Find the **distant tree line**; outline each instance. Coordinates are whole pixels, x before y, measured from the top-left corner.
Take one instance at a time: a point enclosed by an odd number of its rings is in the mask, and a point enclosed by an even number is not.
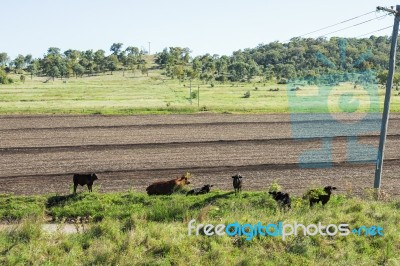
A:
[[[129,46],[123,50],[123,43],[114,43],[110,48],[111,54],[107,55],[104,50],[99,50],[95,51],[91,50],[81,51],[69,49],[62,53],[59,48],[54,47],[50,47],[42,58],[33,59],[32,55],[18,55],[14,60],[10,60],[6,52],[0,53],[0,83],[7,83],[13,81],[6,77],[6,73],[13,72],[17,74],[29,73],[31,77],[36,76],[45,76],[53,79],[58,78],[82,77],[84,74],[89,76],[101,73],[106,73],[108,70],[111,74],[117,70],[121,70],[125,71],[129,70],[133,72],[139,70],[143,73],[147,73],[147,65],[142,56],[147,53],[134,46]],[[3,75],[8,81],[2,80]]]
[[[324,76],[329,76],[338,81],[354,80],[353,73],[371,71],[375,71],[378,77],[377,81],[383,84],[387,76],[388,60],[390,48],[390,37],[372,37],[359,39],[355,38],[293,38],[288,43],[274,42],[267,44],[261,44],[256,47],[235,51],[231,56],[223,56],[207,54],[193,57],[189,48],[173,47],[166,48],[155,56],[155,63],[163,70],[163,74],[173,79],[186,80],[199,79],[206,83],[221,82],[251,82],[255,76],[262,82],[273,80],[279,83],[284,83],[289,79],[300,77],[316,83]],[[11,61],[6,53],[0,53],[0,83],[7,83],[12,81],[5,74],[10,72],[19,73],[29,73],[31,77],[36,76],[45,76],[51,78],[64,78],[88,76],[108,72],[112,73],[117,70],[132,71],[140,70],[142,74],[148,74],[148,67],[143,56],[147,53],[132,46],[123,49],[123,43],[114,43],[110,48],[111,53],[107,56],[105,50],[94,50],[80,51],[70,49],[61,53],[60,48],[50,47],[42,58],[33,59],[31,55],[19,55]],[[400,65],[400,53],[398,53],[397,64]],[[395,81],[400,82],[400,76],[396,76]]]
[[[354,75],[361,72],[375,71],[379,77],[377,81],[382,83],[386,80],[390,47],[390,38],[372,36],[368,38],[359,39],[353,38],[316,38],[293,38],[287,43],[274,42],[267,44],[261,44],[254,48],[236,51],[230,56],[223,56],[207,54],[190,58],[190,49],[175,47],[166,48],[156,56],[156,63],[165,70],[165,75],[172,78],[187,79],[199,78],[206,83],[216,81],[224,82],[229,81],[249,82],[257,75],[261,81],[275,80],[284,84],[288,79],[301,77],[312,83],[316,83],[327,76],[336,81],[354,80]],[[396,63],[400,65],[399,55]]]

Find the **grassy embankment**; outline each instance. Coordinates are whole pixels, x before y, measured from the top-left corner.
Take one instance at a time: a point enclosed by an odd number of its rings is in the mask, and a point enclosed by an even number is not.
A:
[[[6,230],[0,230],[0,265],[182,265],[374,265],[400,265],[400,236],[398,228],[400,201],[394,200],[379,202],[367,198],[363,199],[351,198],[344,195],[335,195],[325,207],[320,206],[310,209],[305,201],[298,198],[293,199],[293,210],[286,213],[279,211],[275,203],[266,192],[245,192],[239,197],[227,192],[217,191],[197,197],[188,197],[181,195],[150,197],[142,193],[133,192],[101,194],[95,192],[91,194],[83,193],[76,196],[18,196],[4,195],[0,196],[0,218],[4,221],[13,221],[17,223]],[[344,223],[350,224],[350,228],[377,225],[384,227],[384,236],[362,236],[350,235],[345,237],[309,236],[290,237],[285,241],[277,237],[256,237],[249,241],[245,237],[213,236],[187,236],[188,221],[195,218],[198,223],[227,224],[237,221],[241,223],[276,223],[280,221],[287,223],[297,222],[306,224],[321,222],[326,225]],[[74,234],[47,233],[41,229],[44,217],[51,218],[58,223],[67,222],[80,222],[82,217],[86,228],[83,232]]]
[[[249,83],[234,83],[228,82],[224,84],[215,81],[213,87],[198,80],[192,81],[192,89],[196,94],[199,87],[199,94],[190,101],[189,96],[189,80],[182,82],[165,77],[160,69],[150,70],[148,77],[139,73],[125,72],[125,76],[120,72],[89,77],[50,80],[45,83],[46,77],[35,77],[31,80],[28,75],[25,83],[19,82],[19,75],[9,75],[17,82],[9,85],[0,85],[0,114],[144,114],[193,113],[201,111],[240,113],[288,113],[288,86],[256,81]],[[354,84],[346,83],[336,87],[326,96],[316,97],[305,105],[302,103],[299,112],[345,112],[362,111],[369,108],[369,99],[360,85],[354,90]],[[318,88],[314,86],[299,86],[300,90],[294,93],[299,96],[318,95]],[[400,97],[392,97],[391,111],[400,112]],[[354,98],[360,100],[359,106],[350,98],[340,96],[349,92],[354,94]],[[382,108],[384,90],[379,88],[379,101]],[[247,91],[251,92],[249,98],[242,97]],[[349,104],[350,108],[346,107],[342,111],[343,105]],[[329,109],[325,108],[328,101]],[[394,95],[399,94],[395,90]],[[200,95],[199,108],[198,99]]]

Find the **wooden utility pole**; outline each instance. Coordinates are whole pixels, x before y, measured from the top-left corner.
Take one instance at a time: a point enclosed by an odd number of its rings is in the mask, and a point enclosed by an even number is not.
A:
[[[384,11],[391,13],[395,15],[393,30],[391,41],[391,48],[389,62],[389,68],[386,86],[386,90],[384,104],[384,108],[383,112],[381,130],[379,146],[377,162],[376,163],[375,175],[374,188],[379,190],[381,186],[381,182],[382,170],[386,137],[388,125],[390,104],[391,92],[393,84],[393,80],[395,68],[395,60],[397,43],[399,27],[400,16],[400,5],[396,5],[396,11],[391,9],[381,7],[377,7],[377,10]]]

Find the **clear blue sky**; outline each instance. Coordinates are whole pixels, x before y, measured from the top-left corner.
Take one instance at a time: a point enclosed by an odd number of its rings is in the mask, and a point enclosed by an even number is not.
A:
[[[169,0],[140,1],[132,0],[21,0],[17,1],[3,1],[0,11],[0,28],[1,32],[0,52],[7,52],[12,59],[19,54],[31,54],[35,57],[40,57],[46,52],[48,47],[58,47],[63,51],[70,48],[79,50],[94,49],[102,49],[108,52],[112,42],[122,42],[125,48],[129,45],[146,48],[151,41],[151,53],[160,52],[164,47],[173,46],[189,47],[195,55],[207,53],[214,54],[230,54],[235,50],[254,47],[261,43],[267,43],[278,40],[283,41],[331,24],[374,10],[378,5],[389,6],[397,4],[386,0],[379,1],[373,0],[356,1],[346,0],[327,1],[307,0],[302,1],[296,0],[277,1],[267,0],[228,1],[208,0],[197,1]],[[391,25],[394,17],[390,16],[333,35],[336,36],[356,36]],[[358,20],[311,35],[313,37],[380,15],[372,14]],[[388,35],[392,33],[390,28],[374,35]]]

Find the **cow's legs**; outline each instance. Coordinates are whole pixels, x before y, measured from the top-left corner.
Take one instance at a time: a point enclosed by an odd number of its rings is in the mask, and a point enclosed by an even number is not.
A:
[[[92,185],[88,184],[88,186],[87,184],[89,192],[92,192]]]
[[[74,184],[74,189],[73,190],[74,192],[72,193],[76,194],[76,191],[78,184]]]

